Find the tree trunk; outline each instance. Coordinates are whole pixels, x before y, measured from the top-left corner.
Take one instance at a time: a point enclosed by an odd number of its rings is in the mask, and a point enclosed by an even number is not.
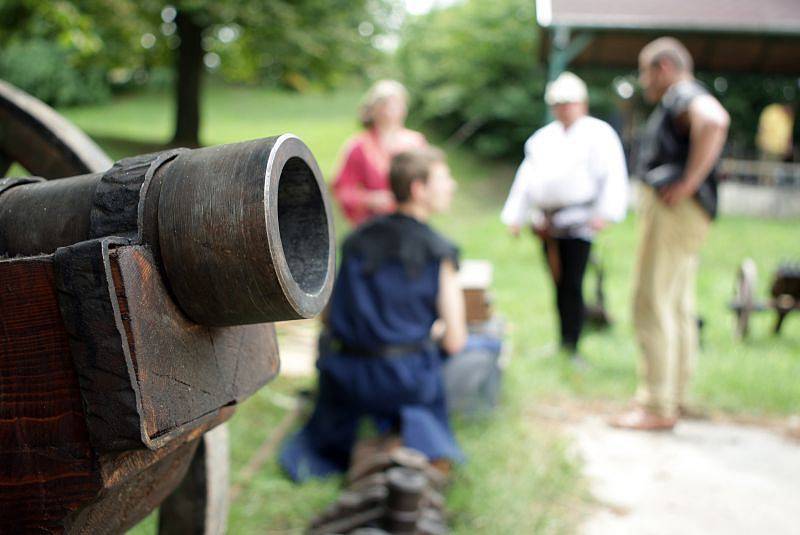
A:
[[[177,32],[180,39],[180,46],[178,47],[176,91],[176,124],[175,131],[172,141],[173,145],[196,147],[200,146],[199,138],[200,118],[200,97],[203,53],[202,44],[202,36],[203,28],[194,21],[190,14],[179,11],[176,18]]]

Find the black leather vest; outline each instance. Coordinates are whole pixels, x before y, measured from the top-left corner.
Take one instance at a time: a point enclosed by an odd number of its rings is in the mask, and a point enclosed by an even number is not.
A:
[[[676,123],[676,119],[687,110],[691,101],[698,96],[708,94],[707,90],[696,80],[686,80],[673,85],[665,94],[648,119],[640,150],[638,173],[645,183],[655,187],[666,184],[681,177],[689,155],[690,138],[688,129],[684,132]],[[712,219],[716,217],[718,200],[717,185],[717,170],[715,166],[695,193],[695,198]],[[647,180],[656,175],[657,179]]]

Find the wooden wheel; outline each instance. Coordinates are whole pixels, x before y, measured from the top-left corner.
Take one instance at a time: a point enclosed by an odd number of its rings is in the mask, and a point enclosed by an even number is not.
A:
[[[0,79],[0,177],[5,175],[12,163],[17,162],[21,165],[32,175],[50,179],[103,171],[111,167],[112,161],[87,135],[47,105],[10,84]]]
[[[757,268],[755,262],[751,259],[747,257],[742,263],[738,271],[734,293],[734,298],[732,306],[736,316],[735,331],[736,336],[741,339],[745,339],[749,332],[749,324],[751,313],[757,310],[757,306],[755,300],[755,294],[757,283]]]

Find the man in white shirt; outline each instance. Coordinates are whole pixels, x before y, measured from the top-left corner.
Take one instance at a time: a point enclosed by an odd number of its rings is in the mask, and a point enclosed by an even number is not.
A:
[[[583,278],[594,236],[609,223],[622,220],[626,212],[628,197],[628,178],[624,154],[619,138],[610,125],[588,115],[588,93],[585,83],[573,73],[565,72],[547,86],[545,98],[556,119],[533,134],[525,143],[525,157],[519,168],[500,218],[515,237],[522,227],[530,226],[542,240],[546,257],[556,289],[556,298],[560,321],[561,347],[573,358],[580,358],[577,350],[585,314],[582,290]]]

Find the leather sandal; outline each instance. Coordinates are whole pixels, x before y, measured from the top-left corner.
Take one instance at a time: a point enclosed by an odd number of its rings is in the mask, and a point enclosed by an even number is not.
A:
[[[618,415],[609,420],[609,424],[613,427],[624,429],[650,431],[669,431],[673,429],[677,422],[677,417],[666,417],[640,407]]]

